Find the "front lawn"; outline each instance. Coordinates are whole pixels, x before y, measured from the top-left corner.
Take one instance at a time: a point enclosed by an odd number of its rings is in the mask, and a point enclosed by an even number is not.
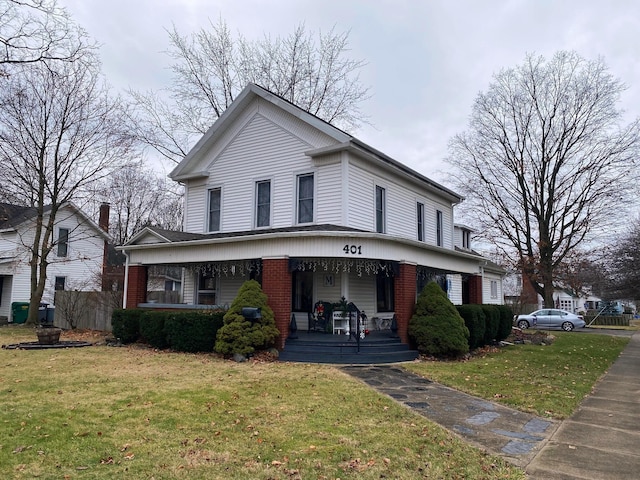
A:
[[[456,362],[425,361],[405,365],[409,370],[435,381],[474,395],[510,406],[520,410],[560,419],[564,419],[573,413],[583,398],[591,391],[593,386],[618,356],[630,338],[604,335],[558,332],[554,331],[555,341],[550,345],[517,345],[496,349],[488,349],[487,353],[472,357],[470,361]]]
[[[0,350],[0,478],[91,479],[301,479],[408,479],[425,478],[454,479],[524,479],[524,472],[497,457],[484,454],[437,425],[412,412],[333,367],[321,365],[222,361],[214,355],[159,352],[138,346],[120,347],[95,346],[69,350]],[[0,328],[0,345],[35,340],[33,330],[14,326]]]

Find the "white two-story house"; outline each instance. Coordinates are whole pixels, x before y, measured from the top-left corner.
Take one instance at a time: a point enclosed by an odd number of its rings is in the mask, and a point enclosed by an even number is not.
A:
[[[169,176],[185,186],[185,216],[183,233],[152,228],[143,229],[121,248],[127,256],[125,307],[135,307],[146,302],[147,268],[152,265],[183,265],[182,295],[185,309],[208,304],[224,305],[232,302],[241,284],[252,277],[260,281],[275,315],[283,346],[293,312],[296,316],[299,329],[304,329],[308,313],[317,301],[336,302],[343,297],[365,312],[369,318],[396,315],[399,336],[407,342],[407,327],[420,289],[430,280],[437,280],[454,303],[502,303],[502,298],[483,298],[483,270],[486,260],[470,249],[455,247],[453,207],[463,199],[452,191],[253,83],[249,84]]]
[[[106,227],[101,228],[83,212],[72,204],[68,203],[59,208],[54,225],[51,252],[47,259],[49,263],[46,282],[42,302],[53,306],[55,291],[69,289],[84,291],[100,290],[105,248],[105,244],[110,238],[106,232]],[[13,321],[12,304],[17,303],[29,303],[31,296],[31,285],[30,252],[33,247],[37,212],[35,208],[0,203],[0,317]],[[50,207],[45,207],[44,223],[48,222]],[[106,221],[108,226],[108,210],[106,210]]]

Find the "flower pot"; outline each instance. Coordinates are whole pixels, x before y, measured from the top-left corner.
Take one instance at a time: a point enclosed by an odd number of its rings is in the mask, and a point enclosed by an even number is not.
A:
[[[36,331],[39,343],[45,345],[51,345],[59,343],[59,340],[61,332],[61,328],[37,328]]]

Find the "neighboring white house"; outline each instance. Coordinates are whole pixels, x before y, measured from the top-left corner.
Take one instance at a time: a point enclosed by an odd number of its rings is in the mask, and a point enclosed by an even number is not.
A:
[[[182,299],[186,306],[231,303],[244,280],[257,278],[267,294],[283,339],[287,336],[291,313],[296,313],[298,328],[305,329],[307,316],[317,301],[336,302],[345,297],[371,318],[396,316],[399,336],[407,342],[406,330],[419,291],[429,280],[437,280],[454,303],[503,303],[501,279],[504,271],[472,250],[461,231],[459,248],[452,209],[463,197],[366,144],[262,88],[251,84],[242,92],[169,176],[185,186],[184,233],[146,227],[121,248],[127,254],[126,308],[146,303],[147,267],[154,265],[178,265],[183,266]]]
[[[79,290],[100,290],[105,243],[109,238],[108,234],[80,210],[71,204],[65,204],[58,212],[54,226],[52,251],[48,259],[47,279],[42,302],[53,305],[55,291],[73,288]],[[36,208],[0,203],[0,317],[7,317],[11,322],[12,302],[30,302],[30,287],[31,275],[29,263],[29,248],[34,242]],[[46,207],[44,221],[47,222],[50,209]]]

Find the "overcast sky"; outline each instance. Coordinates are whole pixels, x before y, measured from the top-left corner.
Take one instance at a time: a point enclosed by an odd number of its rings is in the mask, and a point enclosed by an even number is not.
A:
[[[522,63],[527,53],[537,53],[549,58],[558,50],[574,50],[587,59],[603,58],[613,74],[628,86],[622,101],[631,118],[639,115],[640,97],[640,0],[353,0],[58,0],[100,45],[104,71],[115,88],[158,89],[167,85],[170,78],[168,70],[169,58],[163,53],[168,47],[167,29],[174,23],[179,32],[186,35],[223,17],[233,33],[240,32],[249,39],[267,34],[287,36],[302,21],[310,31],[349,31],[350,55],[368,62],[361,72],[362,82],[371,88],[371,97],[361,108],[372,124],[352,133],[363,141],[435,180],[442,180],[443,159],[447,154],[447,143],[451,136],[465,129],[473,101],[479,92],[486,89],[496,71]]]

